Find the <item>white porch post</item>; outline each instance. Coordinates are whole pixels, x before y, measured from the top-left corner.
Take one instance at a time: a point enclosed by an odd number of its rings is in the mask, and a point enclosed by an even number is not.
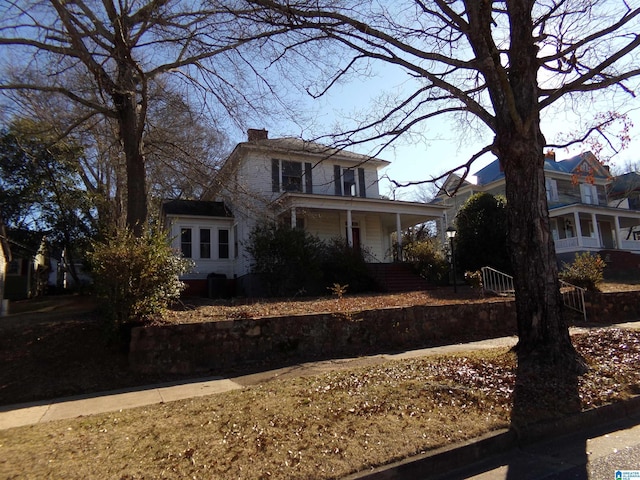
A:
[[[578,246],[582,246],[582,234],[580,222],[579,213],[578,212],[574,212],[574,220]]]
[[[397,243],[397,257],[399,261],[402,261],[402,241],[401,220],[400,213],[396,213],[396,221]]]
[[[352,220],[352,214],[351,210],[347,210],[347,242],[348,246],[352,248],[353,246],[353,241]]]
[[[592,213],[591,215],[593,228],[594,229],[595,237],[598,247],[602,246],[599,230],[597,222],[596,214]]]
[[[622,242],[622,234],[620,229],[619,216],[616,215],[614,218],[614,224],[616,240],[616,248],[619,249],[623,249]]]
[[[291,228],[294,229],[296,228],[297,224],[296,207],[292,207],[291,210]]]

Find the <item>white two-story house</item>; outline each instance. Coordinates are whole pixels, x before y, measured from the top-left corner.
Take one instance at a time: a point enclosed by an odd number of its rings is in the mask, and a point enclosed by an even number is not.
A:
[[[269,139],[266,130],[249,130],[248,140],[238,144],[220,169],[206,195],[208,202],[191,202],[194,208],[190,210],[188,201],[183,201],[178,209],[165,209],[165,217],[171,225],[174,246],[195,262],[196,268],[186,280],[192,284],[204,281],[209,273],[215,272],[236,279],[241,290],[244,277],[250,273],[252,261],[245,248],[251,232],[258,222],[268,219],[276,220],[307,231],[323,240],[339,237],[345,239],[349,245],[364,252],[369,263],[391,263],[393,259],[393,237],[402,238],[398,233],[414,225],[433,220],[441,221],[446,207],[423,203],[388,200],[380,196],[378,171],[388,165],[387,161],[332,148],[294,138]]]
[[[576,252],[586,251],[623,250],[640,254],[640,238],[633,233],[640,231],[640,210],[632,208],[635,203],[626,201],[612,201],[610,187],[614,179],[610,175],[608,169],[601,164],[590,151],[561,161],[556,161],[555,152],[548,152],[545,157],[545,184],[552,232],[559,261],[572,261]],[[449,223],[454,222],[457,212],[468,198],[474,193],[483,192],[505,195],[505,178],[497,159],[464,181],[454,174],[449,176],[433,203],[447,207],[446,217]]]

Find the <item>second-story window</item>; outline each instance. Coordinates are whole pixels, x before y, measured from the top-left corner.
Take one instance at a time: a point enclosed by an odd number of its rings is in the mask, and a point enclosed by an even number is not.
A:
[[[558,202],[559,198],[558,193],[557,181],[555,179],[547,178],[546,177],[545,182],[547,201],[550,202]]]
[[[580,185],[581,199],[582,203],[596,205],[599,203],[598,199],[598,195],[596,186],[591,184],[585,183],[581,183]]]
[[[334,173],[335,195],[344,196],[355,196],[366,197],[365,173],[363,168],[359,168],[355,169],[351,168],[344,168],[338,165],[334,165]]]
[[[311,163],[304,163],[304,170],[302,162],[289,161],[274,159],[272,161],[272,192],[299,192],[312,193],[312,167]]]

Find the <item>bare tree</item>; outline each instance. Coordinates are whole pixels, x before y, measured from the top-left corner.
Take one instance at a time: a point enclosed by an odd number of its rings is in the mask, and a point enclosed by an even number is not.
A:
[[[350,1],[247,0],[261,16],[260,21],[278,27],[306,28],[317,33],[318,38],[330,38],[354,52],[350,61],[336,70],[334,79],[341,78],[362,62],[378,61],[397,66],[415,79],[415,89],[407,92],[404,98],[356,125],[341,137],[344,143],[377,140],[386,146],[420,124],[452,115],[474,127],[483,129],[491,140],[459,169],[465,177],[473,161],[489,153],[496,154],[505,173],[508,208],[509,245],[515,277],[520,361],[533,364],[551,363],[574,371],[584,367],[572,346],[563,314],[557,275],[557,267],[545,193],[543,148],[548,145],[541,127],[541,116],[549,110],[572,107],[581,112],[593,108],[600,92],[605,91],[613,103],[618,93],[634,97],[633,84],[640,72],[638,49],[640,42],[640,8],[624,0],[515,0],[491,1],[469,0],[409,0],[396,2]],[[595,118],[589,132],[602,132],[614,118]]]
[[[264,90],[271,88],[254,64],[259,61],[263,39],[289,30],[247,22],[229,12],[225,2],[209,1],[182,2],[175,0],[114,1],[78,0],[71,2],[60,0],[5,1],[0,9],[0,42],[6,54],[1,61],[4,73],[0,81],[0,90],[47,92],[65,97],[75,103],[79,111],[78,125],[101,115],[117,124],[117,135],[125,162],[126,174],[127,224],[138,234],[147,218],[147,193],[144,142],[149,112],[154,101],[153,94],[160,77],[168,77],[198,88],[201,94],[197,99],[202,109],[218,106],[233,118],[239,118],[244,110],[257,110],[266,95],[249,83],[249,77]],[[255,50],[246,47],[255,42]]]

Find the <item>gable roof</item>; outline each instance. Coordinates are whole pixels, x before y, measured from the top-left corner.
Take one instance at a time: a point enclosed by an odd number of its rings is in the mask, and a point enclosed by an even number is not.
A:
[[[162,210],[165,215],[183,215],[196,216],[219,217],[223,217],[228,218],[232,217],[231,211],[225,206],[224,202],[211,201],[174,199],[163,201]]]
[[[544,167],[545,171],[550,172],[555,172],[567,174],[571,174],[578,173],[582,165],[586,165],[594,171],[594,176],[604,178],[608,178],[608,173],[591,152],[585,152],[561,161],[556,161],[552,158],[546,157]],[[497,159],[474,174],[477,179],[477,185],[485,185],[498,180],[504,177],[504,173],[500,167],[499,161]]]

